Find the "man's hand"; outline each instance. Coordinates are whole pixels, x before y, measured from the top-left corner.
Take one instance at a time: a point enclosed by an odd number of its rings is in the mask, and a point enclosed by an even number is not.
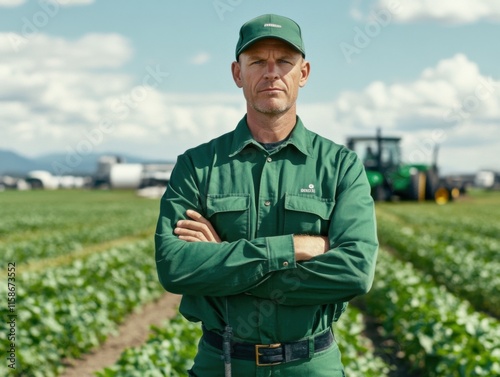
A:
[[[197,212],[193,210],[187,210],[186,215],[193,220],[182,220],[178,221],[174,233],[182,240],[189,242],[213,242],[220,243],[221,240],[210,222]],[[308,260],[329,250],[329,242],[327,237],[321,236],[294,235],[294,242],[295,256],[297,261],[301,261]]]
[[[193,210],[187,210],[186,215],[193,220],[181,220],[177,222],[174,232],[181,239],[190,242],[213,242],[220,243],[221,240],[210,222],[197,212]]]
[[[314,257],[322,254],[329,250],[329,241],[327,237],[323,236],[293,235],[294,243],[295,255],[296,261],[306,261],[311,259]]]

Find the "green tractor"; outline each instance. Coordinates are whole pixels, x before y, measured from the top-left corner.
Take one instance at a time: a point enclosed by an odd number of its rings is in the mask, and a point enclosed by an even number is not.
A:
[[[351,137],[347,139],[347,147],[356,152],[364,164],[366,172],[371,188],[372,197],[377,201],[385,201],[395,198],[417,201],[432,200],[439,204],[445,204],[459,195],[459,190],[449,185],[447,181],[440,179],[436,162],[437,154],[437,147],[434,151],[433,161],[432,165],[424,164],[408,164],[401,161],[400,143],[401,137],[382,137],[379,128],[375,137]]]

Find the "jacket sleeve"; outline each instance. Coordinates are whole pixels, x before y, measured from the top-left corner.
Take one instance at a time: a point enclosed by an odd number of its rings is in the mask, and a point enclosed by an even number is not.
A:
[[[161,200],[159,216],[155,236],[155,258],[159,281],[166,290],[174,293],[201,296],[225,296],[243,293],[256,286],[270,276],[270,272],[292,268],[295,264],[283,265],[282,260],[293,260],[293,235],[256,238],[250,241],[243,239],[232,242],[213,243],[203,242],[188,242],[179,239],[173,232],[177,221],[187,218],[185,214],[188,209],[192,209],[203,214],[200,191],[195,169],[188,155],[180,155],[172,173],[168,188]]]
[[[248,293],[261,298],[273,299],[284,305],[318,305],[348,301],[354,297],[368,292],[373,282],[378,246],[374,205],[373,201],[370,195],[370,188],[363,165],[354,154],[348,154],[343,164],[344,167],[340,174],[336,191],[336,203],[330,220],[328,236],[331,248],[325,253],[307,261],[297,263],[293,269],[273,272],[268,280],[264,284],[250,289]]]

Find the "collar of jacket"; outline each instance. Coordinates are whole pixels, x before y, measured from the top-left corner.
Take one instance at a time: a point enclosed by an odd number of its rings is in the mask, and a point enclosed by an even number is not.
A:
[[[297,120],[290,136],[283,146],[290,144],[295,146],[301,153],[310,157],[314,157],[312,150],[312,137],[309,132],[304,126],[300,118],[297,115]],[[248,144],[253,144],[262,149],[262,147],[253,137],[251,134],[247,124],[246,114],[240,121],[234,131],[234,135],[229,157],[232,157],[241,152]]]

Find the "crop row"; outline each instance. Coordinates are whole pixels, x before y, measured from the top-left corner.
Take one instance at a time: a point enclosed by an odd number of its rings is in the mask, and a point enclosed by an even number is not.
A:
[[[0,218],[0,236],[9,241],[15,238],[33,234],[37,236],[47,231],[60,230],[77,225],[85,226],[100,220],[106,221],[107,216],[140,210],[143,206],[148,206],[148,201],[137,197],[133,192],[117,191],[57,190],[59,191],[33,191],[29,192],[11,191],[2,192],[0,196],[0,205],[2,209],[2,218]]]
[[[157,281],[154,263],[151,252],[153,248],[152,240],[142,240],[123,247],[111,249],[105,252],[92,254],[84,259],[79,259],[70,264],[38,273],[23,272],[18,278],[16,303],[18,307],[16,337],[17,362],[16,369],[20,375],[49,377],[57,375],[62,369],[62,359],[68,357],[77,357],[99,345],[133,309],[162,294],[162,289]],[[8,332],[7,322],[1,322],[0,331],[4,334]],[[0,375],[7,375],[4,362],[0,367]],[[7,296],[6,287],[0,287],[2,298]]]
[[[96,373],[97,377],[178,377],[187,375],[186,371],[190,368],[197,350],[197,345],[202,332],[199,323],[194,323],[186,321],[179,313],[177,316],[163,323],[161,327],[155,326],[151,326],[151,333],[146,343],[141,346],[127,349],[122,353],[119,359],[115,364]]]
[[[334,323],[333,327],[336,339],[342,354],[342,361],[345,367],[345,372],[348,377],[381,377],[388,376],[392,367],[388,365],[379,357],[374,354],[375,348],[371,340],[363,334],[366,329],[363,315],[355,306],[349,306],[340,318],[338,322]]]
[[[3,216],[0,220],[0,247],[2,251],[0,258],[2,263],[15,261],[18,265],[72,253],[90,245],[104,242],[127,236],[134,236],[146,231],[152,232],[157,215],[157,203],[132,196],[132,193],[122,192],[115,194],[107,192],[62,191],[58,192],[20,192],[4,192],[0,197]]]
[[[2,246],[3,252],[0,259],[3,263],[15,260],[17,264],[30,263],[38,260],[65,255],[81,250],[89,245],[96,244],[112,240],[126,236],[136,236],[148,230],[152,232],[151,220],[147,223],[138,221],[137,217],[132,214],[127,217],[113,217],[104,223],[95,223],[90,226],[80,226],[64,231],[59,231],[47,232],[34,240],[23,240],[15,242],[10,242]]]
[[[189,322],[179,315],[164,323],[162,327],[152,326],[152,332],[148,341],[142,346],[128,349],[123,352],[120,358],[114,365],[97,372],[97,377],[170,377],[185,376],[187,371],[191,366],[197,350],[197,344],[201,334],[200,324]],[[381,377],[388,376],[390,369],[383,360],[374,355],[372,342],[362,334],[365,329],[362,314],[354,307],[348,309],[334,326],[335,336],[342,352],[342,360],[345,366],[346,374],[351,377]]]
[[[377,206],[377,212],[381,212],[394,215],[401,219],[406,223],[421,227],[426,230],[442,232],[448,230],[454,235],[453,239],[458,238],[465,239],[471,236],[475,236],[488,237],[493,239],[497,239],[500,232],[500,212],[491,210],[500,204],[500,195],[491,193],[493,194],[485,197],[479,197],[476,195],[472,195],[468,198],[446,206],[437,206],[432,203],[403,203],[396,205],[389,204]]]
[[[500,316],[500,274],[500,263],[497,258],[485,259],[480,248],[465,248],[460,242],[460,234],[455,241],[445,242],[441,241],[432,232],[421,232],[410,226],[402,224],[379,212],[378,217],[378,228],[381,242],[395,249],[397,253],[409,260],[418,268],[431,274],[437,282],[446,286],[448,290],[470,301],[477,309],[491,313],[496,316]],[[495,252],[498,256],[500,248]]]
[[[461,300],[449,292],[442,286],[436,285],[432,277],[414,269],[410,263],[401,262],[382,249],[379,255],[375,282],[371,292],[363,298],[365,310],[371,315],[379,319],[383,326],[386,335],[394,338],[405,357],[412,367],[429,377],[467,377],[500,375],[500,323],[495,319],[475,311],[467,301]]]
[[[444,212],[440,206],[432,211],[427,207],[427,212],[415,207],[386,205],[377,207],[377,215],[383,219],[390,219],[401,227],[410,227],[420,234],[430,235],[436,242],[455,246],[459,248],[468,250],[474,253],[476,257],[489,261],[495,259],[500,251],[500,240],[498,236],[500,232],[500,225],[497,214],[488,207],[489,214],[482,216],[482,206],[477,206],[464,213],[464,207],[457,206]]]

